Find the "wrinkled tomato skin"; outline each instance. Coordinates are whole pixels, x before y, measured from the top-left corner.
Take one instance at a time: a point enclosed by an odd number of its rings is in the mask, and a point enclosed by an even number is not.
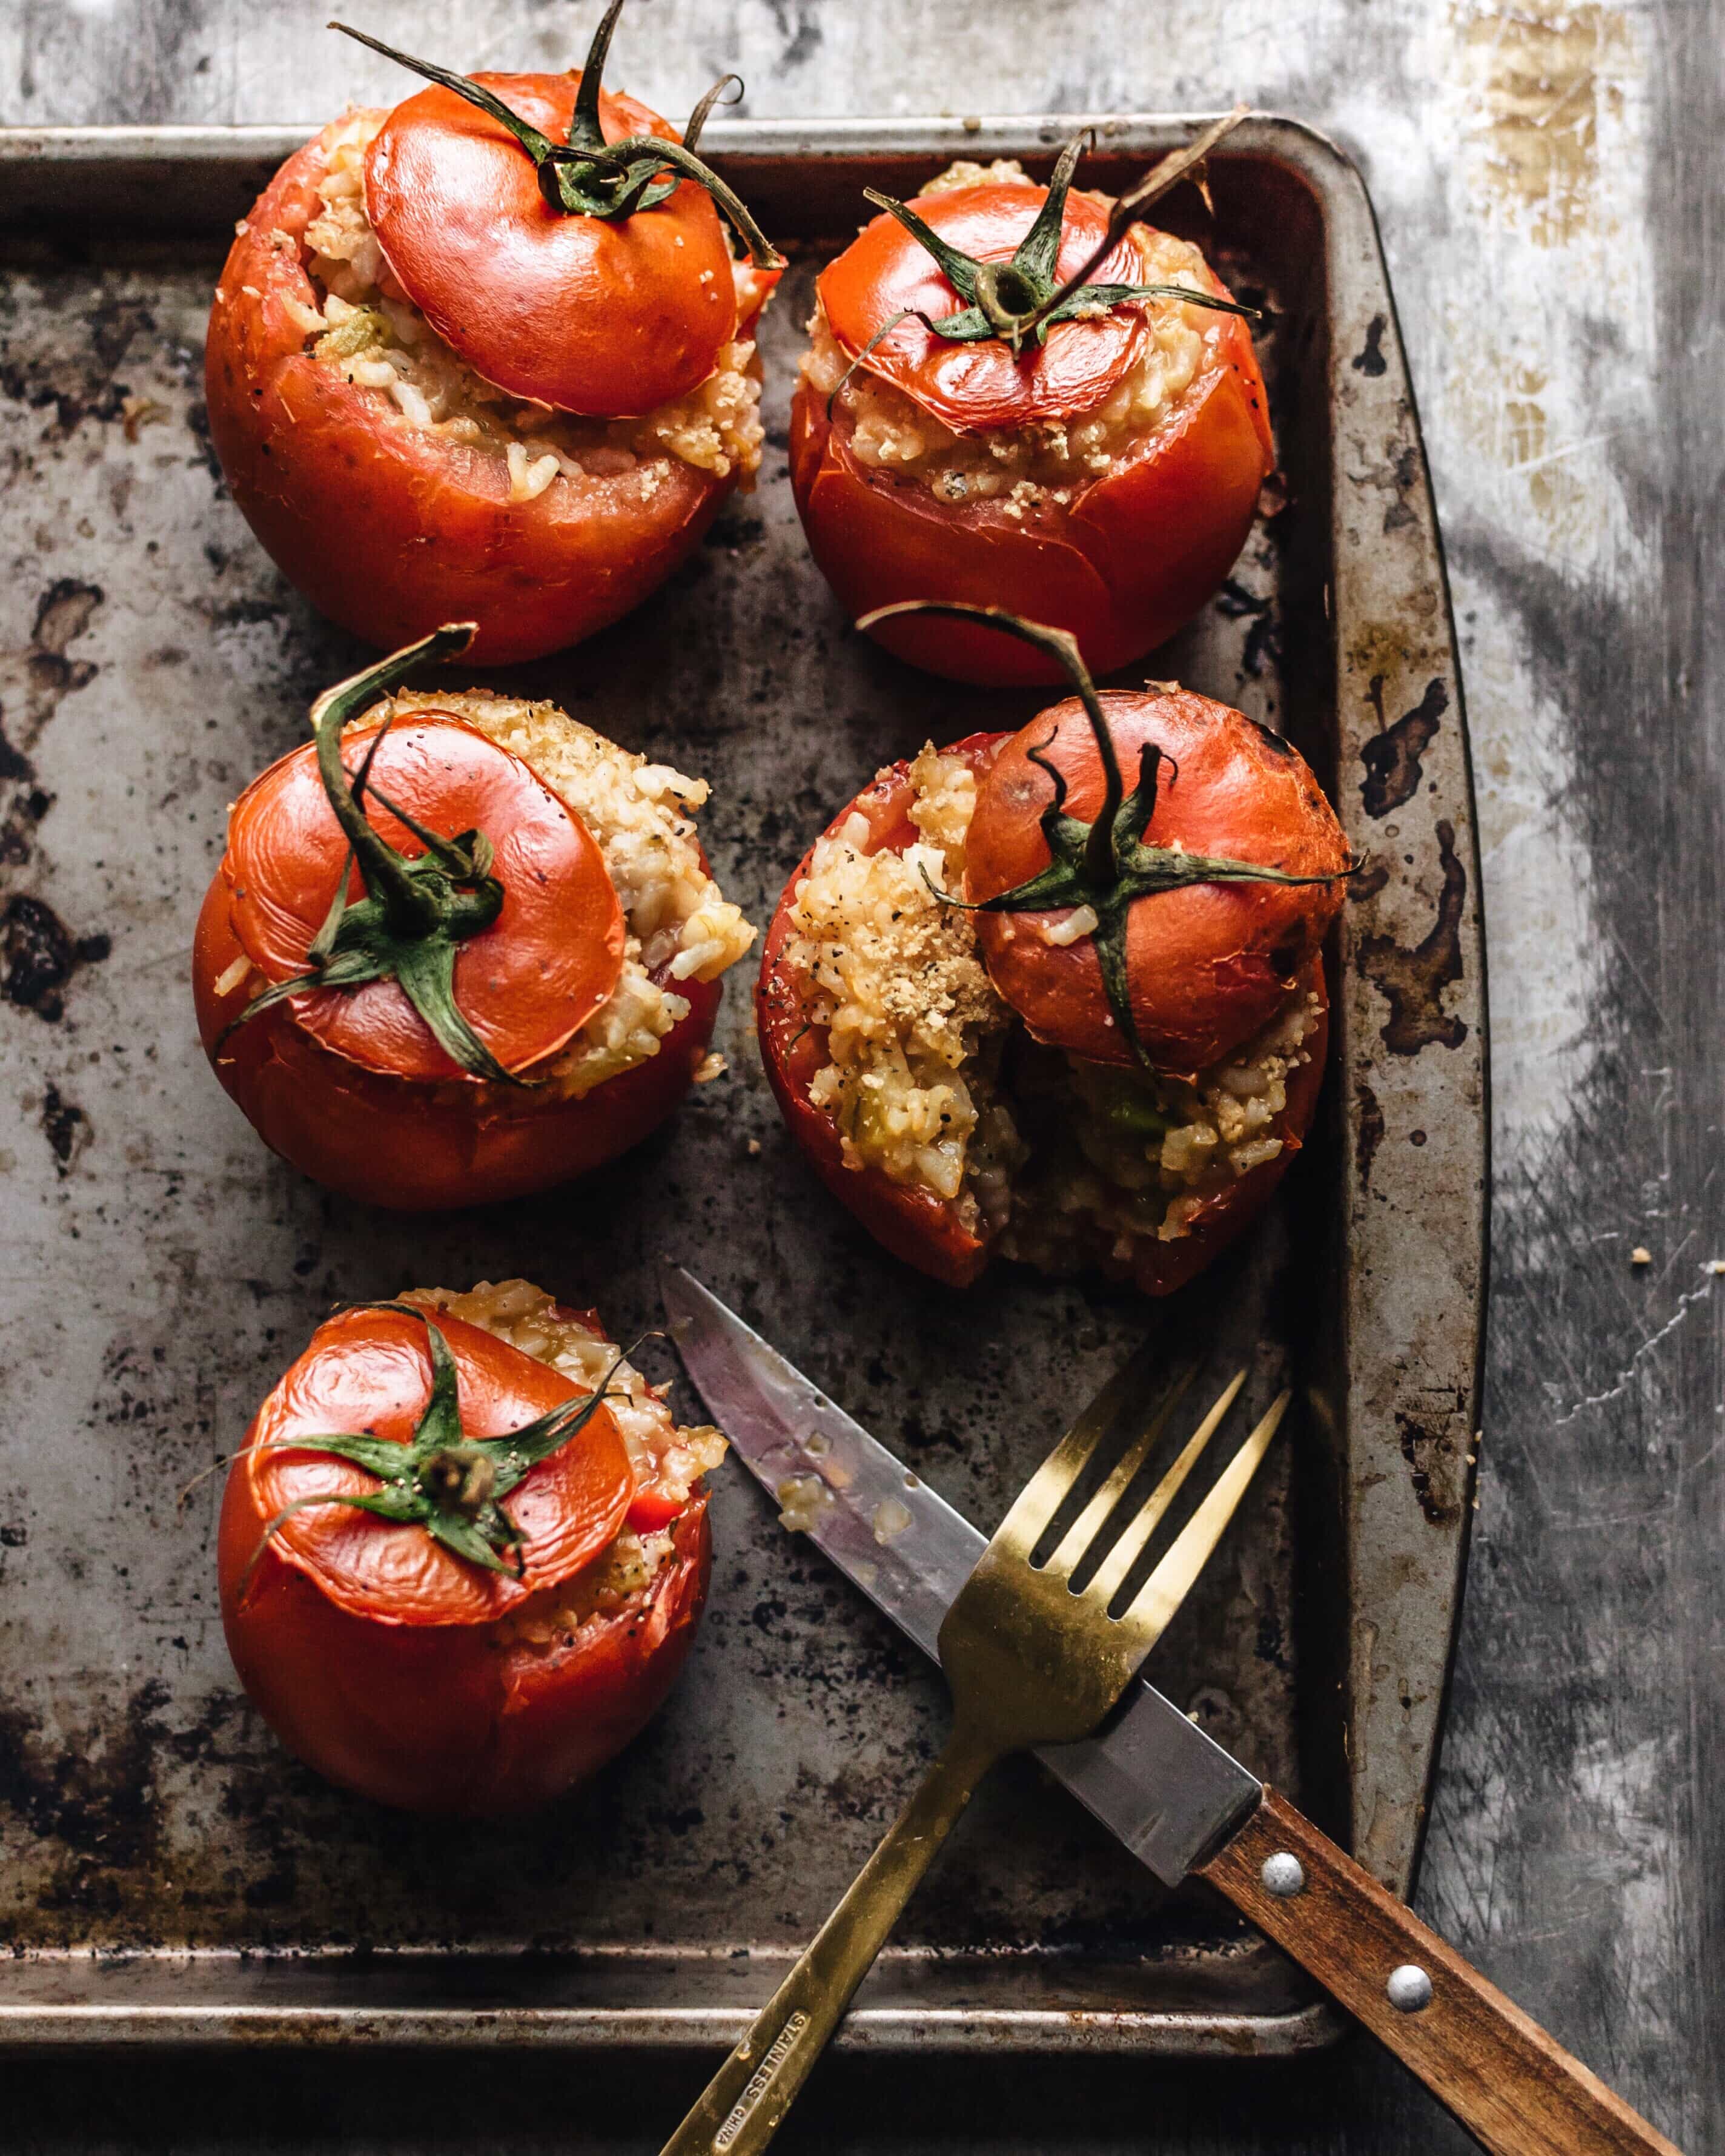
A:
[[[511,503],[503,459],[409,427],[387,402],[313,358],[287,302],[316,303],[300,254],[325,161],[316,141],[285,162],[254,208],[226,262],[212,314],[206,350],[206,392],[212,442],[239,508],[282,572],[318,610],[379,649],[398,648],[450,620],[479,624],[469,657],[484,666],[527,660],[581,641],[631,611],[691,555],[738,475],[718,477],[670,456],[650,496],[631,477],[551,485],[529,502]],[[296,244],[277,246],[278,230]]]
[[[234,1474],[227,1485],[218,1542],[221,1606],[229,1653],[247,1693],[285,1746],[331,1781],[383,1804],[429,1814],[491,1817],[534,1810],[590,1778],[629,1742],[662,1704],[691,1650],[706,1598],[712,1558],[704,1492],[687,1502],[672,1529],[673,1553],[647,1589],[614,1614],[582,1625],[572,1644],[536,1650],[501,1641],[493,1625],[407,1625],[358,1615],[338,1607],[297,1568],[266,1547],[241,1593],[242,1582],[269,1525],[248,1500],[249,1478]]]
[[[788,880],[767,933],[757,992],[757,1018],[765,1070],[788,1128],[829,1190],[891,1255],[952,1287],[968,1287],[983,1275],[991,1255],[990,1241],[964,1226],[956,1206],[924,1190],[896,1183],[875,1167],[847,1167],[836,1122],[809,1099],[809,1084],[827,1059],[825,1030],[807,1024],[797,984],[783,959],[796,886],[809,872],[812,848]],[[1313,957],[1295,982],[1317,995],[1317,1026],[1307,1041],[1311,1059],[1287,1080],[1286,1110],[1275,1131],[1283,1140],[1283,1152],[1204,1202],[1185,1236],[1169,1242],[1138,1238],[1127,1260],[1099,1253],[1098,1270],[1152,1297],[1172,1294],[1210,1263],[1262,1210],[1286,1172],[1311,1124],[1323,1081],[1328,1042],[1328,1000],[1321,958]],[[854,812],[865,815],[879,848],[902,851],[920,836],[907,816],[912,792],[907,762],[886,770],[832,820],[824,836],[836,831]],[[964,757],[982,781],[1014,737],[1001,733],[972,736],[942,752]]]
[[[840,395],[829,418],[826,398],[803,378],[793,397],[788,454],[793,492],[814,558],[852,619],[888,603],[924,598],[998,606],[1073,634],[1092,674],[1106,674],[1137,660],[1181,629],[1222,583],[1247,539],[1273,457],[1264,388],[1245,323],[1231,317],[1222,333],[1216,362],[1137,454],[1062,506],[1047,499],[1016,518],[998,501],[940,502],[925,485],[864,466],[850,446],[853,421]],[[1057,665],[1031,648],[983,628],[942,619],[906,617],[881,624],[870,634],[896,656],[944,677],[987,685],[1044,685],[1064,680]]]
[[[1219,1061],[1271,1021],[1343,905],[1348,842],[1309,767],[1291,745],[1231,707],[1187,690],[1101,691],[1100,700],[1122,773],[1133,783],[1145,747],[1163,751],[1155,812],[1143,835],[1153,846],[1178,840],[1189,853],[1240,860],[1326,881],[1302,884],[1201,882],[1163,892],[1132,907],[1127,927],[1127,969],[1137,1032],[1153,1066],[1189,1075]],[[1041,821],[1053,795],[1043,757],[1067,780],[1066,814],[1086,824],[1101,811],[1105,784],[1099,750],[1081,703],[1070,697],[1045,709],[1004,749],[978,789],[966,845],[965,897],[980,902],[1026,885],[1050,865]],[[974,918],[982,956],[996,988],[1036,1038],[1092,1062],[1131,1067],[1134,1057],[1111,1011],[1093,940],[1050,947],[1035,931],[1036,916],[978,913]]]
[[[488,1088],[492,1106],[475,1115],[469,1081],[437,1086],[377,1075],[319,1045],[294,1021],[289,1004],[279,1004],[220,1039],[252,993],[244,978],[223,997],[215,988],[243,952],[230,921],[228,888],[218,870],[201,909],[193,948],[193,987],[201,1040],[221,1083],[270,1148],[316,1182],[359,1202],[405,1211],[442,1210],[498,1203],[550,1188],[588,1173],[631,1149],[669,1116],[683,1097],[710,1046],[723,983],[660,980],[690,1004],[689,1012],[661,1041],[658,1053],[578,1099],[544,1106],[528,1091],[516,1097]]]
[[[1137,362],[1150,333],[1143,310],[1121,306],[1089,319],[1058,322],[1029,354],[1016,356],[1001,339],[961,342],[942,341],[927,326],[963,306],[963,298],[927,249],[891,214],[875,218],[819,275],[816,292],[832,333],[850,359],[865,359],[869,373],[892,384],[960,434],[1061,421],[1095,410]],[[1048,190],[1019,181],[987,181],[918,198],[918,213],[950,248],[978,263],[1003,264],[1010,259],[1046,205]],[[1095,256],[1106,239],[1110,206],[1104,198],[1076,188],[1065,198],[1054,277],[1062,285],[1085,271],[1096,285],[1137,285],[1156,280],[1142,244],[1148,228],[1131,225],[1102,259]]]

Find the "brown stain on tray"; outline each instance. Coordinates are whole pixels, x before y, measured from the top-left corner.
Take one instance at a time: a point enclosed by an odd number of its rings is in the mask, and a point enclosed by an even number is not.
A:
[[[65,990],[80,967],[106,959],[111,952],[111,939],[103,933],[76,937],[45,901],[28,894],[15,894],[8,900],[0,919],[0,995],[19,1009],[28,1009],[50,1024],[64,1016]]]
[[[1400,1450],[1409,1470],[1411,1486],[1424,1517],[1434,1527],[1450,1527],[1460,1518],[1462,1500],[1455,1474],[1456,1452],[1455,1441],[1444,1425],[1450,1418],[1447,1408],[1436,1418],[1398,1409],[1395,1419]]]
[[[1369,1189],[1372,1168],[1386,1131],[1384,1111],[1373,1087],[1364,1077],[1357,1078],[1354,1087],[1358,1123],[1356,1159],[1358,1178],[1363,1193]]]
[[[1405,804],[1418,789],[1422,774],[1421,757],[1440,728],[1441,716],[1450,706],[1449,690],[1441,676],[1430,679],[1419,703],[1388,726],[1383,724],[1384,676],[1373,675],[1368,692],[1378,713],[1381,732],[1363,743],[1359,755],[1366,773],[1359,790],[1367,814],[1376,819]]]
[[[1421,942],[1409,951],[1387,934],[1363,938],[1358,948],[1358,970],[1386,998],[1391,1011],[1380,1035],[1393,1055],[1415,1055],[1431,1045],[1458,1050],[1469,1035],[1466,1023],[1443,1010],[1442,991],[1463,978],[1460,929],[1467,879],[1456,851],[1454,827],[1446,819],[1436,825],[1443,880],[1434,926]]]

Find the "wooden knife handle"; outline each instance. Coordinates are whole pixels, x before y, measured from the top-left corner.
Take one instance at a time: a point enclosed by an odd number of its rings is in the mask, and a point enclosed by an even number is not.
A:
[[[1291,1806],[1267,1789],[1259,1808],[1234,1839],[1199,1871],[1304,1968],[1405,2064],[1488,2150],[1507,2156],[1678,2156],[1674,2145],[1633,2111]]]

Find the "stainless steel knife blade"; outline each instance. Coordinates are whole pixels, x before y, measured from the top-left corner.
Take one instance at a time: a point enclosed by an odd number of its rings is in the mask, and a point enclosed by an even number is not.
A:
[[[932,1658],[942,1619],[985,1547],[986,1538],[686,1270],[665,1260],[660,1275],[670,1334],[710,1413],[757,1480],[860,1590]],[[1103,1735],[1038,1754],[1051,1773],[1168,1886],[1177,1884],[1256,1809],[1261,1784],[1150,1685],[1138,1680]]]

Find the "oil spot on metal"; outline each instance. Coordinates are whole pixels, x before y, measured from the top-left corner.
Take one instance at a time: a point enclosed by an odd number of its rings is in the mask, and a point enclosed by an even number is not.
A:
[[[23,649],[7,655],[8,694],[15,680],[23,690],[27,716],[9,726],[3,752],[0,752],[0,779],[28,780],[36,776],[28,757],[44,727],[65,696],[88,685],[98,671],[93,661],[70,657],[69,647],[86,632],[105,596],[100,587],[75,578],[60,578],[48,585],[39,598],[30,641]]]
[[[10,354],[0,360],[0,396],[30,411],[53,412],[44,436],[49,444],[66,441],[86,419],[100,423],[124,422],[130,392],[127,383],[112,377],[113,360],[105,356],[117,346],[121,355],[144,318],[142,310],[121,301],[120,305],[93,311],[88,345],[84,350],[20,358]]]
[[[1382,340],[1388,325],[1386,315],[1378,313],[1373,316],[1368,326],[1363,346],[1349,363],[1353,370],[1371,377],[1379,377],[1386,372],[1387,363],[1382,350]]]
[[[1443,819],[1436,827],[1443,879],[1434,927],[1419,945],[1409,951],[1389,936],[1375,935],[1362,940],[1358,955],[1360,971],[1387,999],[1391,1012],[1380,1036],[1394,1055],[1415,1055],[1431,1045],[1457,1050],[1468,1036],[1466,1023],[1443,1010],[1442,992],[1462,978],[1460,927],[1466,888],[1466,872],[1457,855],[1453,825]]]
[[[17,791],[0,821],[0,863],[14,867],[24,865],[34,852],[34,832],[54,804],[54,795],[39,786],[28,785]],[[28,760],[18,756],[0,736],[0,756],[22,768],[23,776],[34,776]]]
[[[1362,747],[1361,757],[1366,774],[1360,788],[1366,813],[1376,819],[1405,804],[1417,789],[1421,778],[1421,757],[1438,730],[1441,715],[1449,709],[1450,693],[1442,678],[1431,678],[1419,703],[1392,724],[1383,726],[1384,676],[1373,675],[1368,692],[1377,710],[1382,731]]]
[[[1455,1473],[1457,1445],[1447,1426],[1454,1411],[1446,1407],[1436,1416],[1398,1410],[1395,1419],[1400,1450],[1409,1469],[1411,1485],[1423,1516],[1433,1527],[1450,1527],[1460,1518],[1462,1498]]]
[[[111,953],[111,939],[104,932],[75,938],[47,901],[29,895],[15,894],[8,900],[0,921],[0,996],[18,1008],[31,1010],[45,1021],[56,1024],[64,1015],[66,988],[80,966],[105,960]]]
[[[1384,1111],[1373,1089],[1363,1076],[1357,1077],[1354,1087],[1357,1112],[1356,1165],[1358,1183],[1363,1192],[1368,1190],[1373,1167],[1386,1130]]]
[[[57,700],[70,690],[84,687],[94,678],[96,670],[91,662],[68,659],[68,647],[85,633],[105,595],[100,587],[71,577],[53,582],[39,600],[32,643],[26,663],[32,685],[44,696]]]
[[[0,1711],[0,1799],[43,1840],[59,1843],[72,1860],[54,1892],[74,1898],[90,1894],[101,1902],[96,1872],[133,1867],[149,1858],[155,1830],[154,1755],[163,1731],[159,1717],[169,1695],[162,1681],[150,1678],[133,1693],[114,1718],[57,1750],[44,1749],[41,1721],[25,1709],[10,1707]]]
[[[1250,593],[1232,577],[1224,583],[1214,602],[1217,611],[1228,619],[1249,619],[1250,622],[1240,660],[1241,674],[1256,679],[1262,674],[1266,658],[1273,663],[1281,658],[1281,643],[1271,598]]]
[[[62,1178],[68,1175],[93,1135],[90,1121],[84,1110],[63,1097],[58,1086],[50,1084],[45,1091],[40,1119],[41,1127],[56,1161],[57,1172]]]
[[[0,863],[16,869],[33,857],[36,829],[54,804],[54,794],[35,783],[39,775],[30,754],[64,696],[88,686],[99,670],[93,661],[70,657],[69,647],[85,633],[105,595],[99,586],[72,577],[54,580],[39,595],[29,644],[0,660],[0,680],[8,704],[22,699],[24,711],[5,729],[6,710],[0,706],[0,783],[10,781],[17,788],[0,819]],[[8,921],[8,983],[6,993],[18,1001],[10,985],[11,921]]]

